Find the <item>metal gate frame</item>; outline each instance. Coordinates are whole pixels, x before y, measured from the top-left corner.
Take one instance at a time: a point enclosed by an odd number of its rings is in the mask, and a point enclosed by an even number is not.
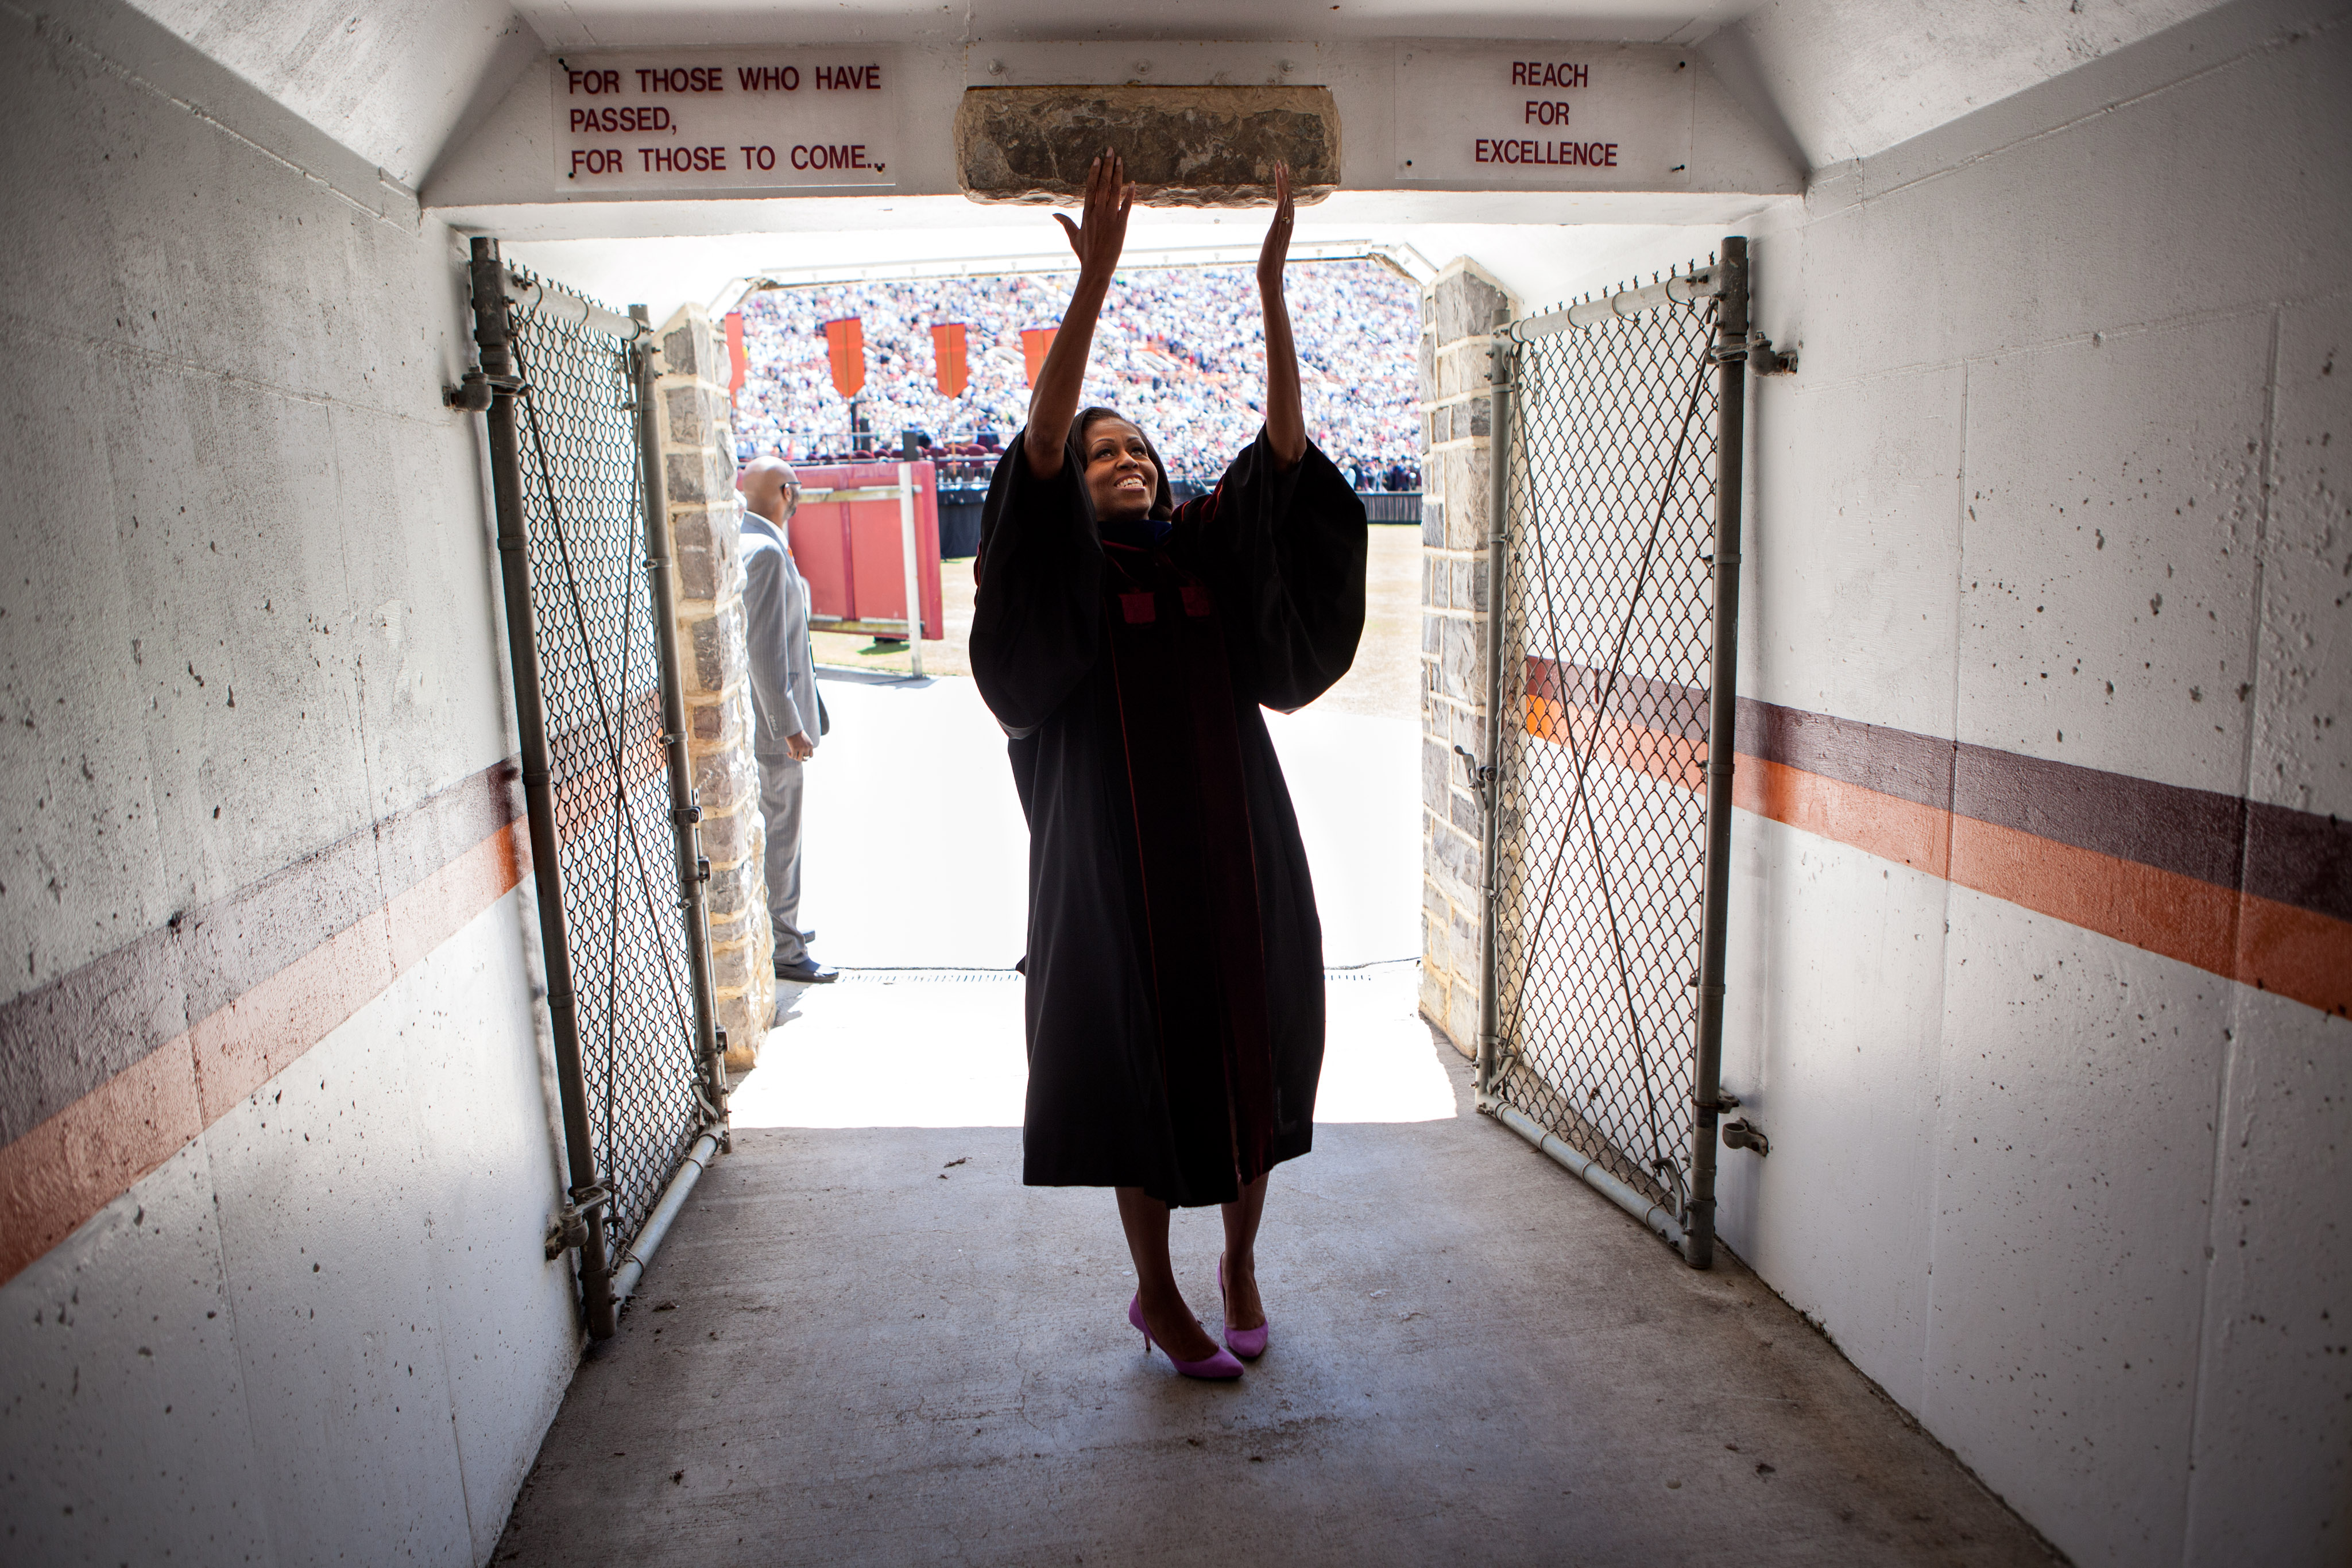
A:
[[[1715,1249],[1716,1148],[1720,1113],[1739,1103],[1720,1084],[1735,723],[1746,376],[1752,355],[1759,374],[1791,371],[1795,361],[1750,332],[1748,255],[1745,236],[1729,236],[1715,263],[1518,322],[1498,312],[1488,374],[1494,400],[1487,549],[1492,610],[1486,645],[1487,761],[1473,768],[1485,822],[1482,966],[1476,1103],[1623,1208],[1701,1270],[1711,1266]],[[1697,970],[1689,982],[1697,994],[1690,1048],[1692,1122],[1686,1188],[1676,1177],[1645,1193],[1607,1167],[1631,1158],[1587,1121],[1568,1128],[1547,1127],[1505,1097],[1506,1079],[1518,1060],[1518,1042],[1503,1037],[1501,963],[1503,819],[1514,785],[1504,716],[1507,699],[1515,710],[1526,707],[1526,694],[1507,690],[1505,675],[1515,530],[1511,515],[1513,442],[1526,440],[1520,371],[1529,346],[1544,339],[1660,309],[1711,303],[1715,333],[1706,356],[1716,373],[1711,580]],[[1625,674],[1621,667],[1605,673],[1612,689]],[[1515,810],[1514,830],[1525,828],[1527,813]],[[1585,802],[1586,833],[1592,835],[1591,806]]]
[[[654,416],[655,348],[642,307],[626,318],[508,267],[494,238],[472,239],[470,277],[478,364],[447,397],[452,406],[484,413],[528,821],[569,1183],[546,1252],[551,1260],[576,1248],[584,1324],[592,1341],[612,1336],[616,1317],[702,1169],[728,1145],[724,1035],[717,1029],[697,805],[691,782],[667,508],[658,489],[662,467]],[[589,682],[596,698],[598,760],[613,767],[614,844],[628,831],[637,884],[628,915],[650,921],[663,970],[658,981],[680,1018],[677,1037],[656,1026],[618,1036],[616,1009],[607,1005],[605,1122],[612,1123],[612,1071],[618,1051],[634,1051],[689,1119],[673,1132],[654,1131],[673,1151],[635,1191],[616,1191],[614,1171],[601,1168],[574,985],[575,936],[566,901],[556,787],[558,768],[549,735],[541,630],[534,600],[519,402],[531,422],[531,444],[580,641],[593,660],[612,651],[593,647],[555,491],[555,471],[523,371],[552,376],[556,367],[520,365],[516,342],[531,320],[551,324],[609,343],[616,411],[629,414],[635,437],[625,470],[606,453],[600,471],[581,475],[596,458],[565,450],[569,477],[631,495],[641,516],[645,601],[620,606],[625,627],[641,610],[651,623],[677,903],[667,908],[650,882],[628,821],[624,749],[629,715],[612,715],[597,674]],[[619,933],[625,882],[615,848],[611,951],[602,956],[617,991],[622,958]],[[679,981],[668,960],[672,938],[683,951],[691,1020],[677,1004]]]

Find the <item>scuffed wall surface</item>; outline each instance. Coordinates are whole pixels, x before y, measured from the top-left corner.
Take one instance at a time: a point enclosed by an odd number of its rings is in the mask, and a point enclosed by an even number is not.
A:
[[[0,784],[11,803],[0,848],[1,1007],[329,850],[347,873],[375,833],[380,871],[344,879],[376,900],[440,896],[430,874],[457,861],[397,866],[385,824],[512,753],[477,431],[439,400],[465,361],[463,267],[452,237],[392,184],[360,185],[334,147],[301,138],[229,76],[122,10],[97,30],[0,13],[1,322],[10,350],[0,397],[9,486],[0,506],[10,568],[0,586]],[[22,1561],[316,1561],[351,1551],[458,1563],[484,1561],[578,1354],[566,1265],[544,1260],[540,1241],[561,1184],[534,1024],[533,933],[509,862],[473,879],[463,921],[268,903],[291,928],[358,931],[388,978],[350,1017],[214,1019],[299,1046],[259,1087],[206,1105],[205,1130],[0,1289],[0,1511]],[[197,982],[170,976],[105,999],[75,1050],[190,1030]],[[215,983],[241,953],[291,949],[279,930],[214,933]],[[203,100],[199,115],[96,45],[100,34]],[[7,1060],[0,1093],[41,1076]]]
[[[1801,207],[1755,225],[1759,327],[1804,352],[1799,377],[1755,383],[1743,696],[2340,820],[2352,815],[2352,522],[2340,450],[2352,435],[2341,352],[2352,345],[2352,301],[2336,262],[2352,238],[2352,199],[2323,151],[2352,141],[2347,30],[2273,6],[2231,5],[1880,155],[1821,173]],[[2346,1550],[2351,1365],[2338,1349],[2352,1295],[2340,1216],[2352,1023],[1842,843],[1743,811],[1738,821],[1734,991],[1724,1079],[1773,1138],[1769,1159],[1727,1153],[1722,1229],[1733,1247],[2078,1563],[2334,1563]]]

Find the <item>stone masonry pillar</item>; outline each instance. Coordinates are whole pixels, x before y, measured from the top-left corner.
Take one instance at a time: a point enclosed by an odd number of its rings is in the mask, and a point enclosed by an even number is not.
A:
[[[1483,821],[1456,744],[1484,760],[1486,747],[1486,639],[1490,633],[1487,540],[1492,403],[1487,382],[1492,324],[1497,308],[1517,307],[1501,285],[1467,259],[1456,259],[1425,289],[1419,357],[1423,419],[1422,776],[1424,844],[1422,1011],[1467,1055],[1475,1051],[1482,933]]]
[[[655,413],[663,462],[662,484],[676,554],[677,632],[683,663],[689,759],[701,815],[699,845],[711,868],[706,892],[719,1026],[728,1034],[728,1067],[736,1072],[751,1068],[774,1013],[773,946],[764,888],[764,840],[748,674],[739,517],[726,340],[702,309],[688,305],[660,330]]]

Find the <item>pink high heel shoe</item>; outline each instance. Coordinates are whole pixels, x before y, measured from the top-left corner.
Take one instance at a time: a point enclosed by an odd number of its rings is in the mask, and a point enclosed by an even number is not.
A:
[[[1262,1324],[1255,1329],[1239,1329],[1230,1325],[1230,1311],[1227,1307],[1224,1333],[1225,1343],[1230,1352],[1243,1360],[1254,1360],[1264,1354],[1268,1343],[1270,1322]],[[1225,1298],[1224,1260],[1221,1255],[1218,1267],[1218,1279],[1222,1304]]]
[[[1189,1377],[1208,1380],[1232,1380],[1241,1377],[1244,1368],[1225,1350],[1220,1349],[1210,1358],[1189,1362],[1178,1359],[1170,1352],[1171,1362],[1179,1373]],[[1147,1355],[1151,1348],[1151,1334],[1140,1311],[1139,1293],[1132,1299],[1127,1313],[1130,1324],[1144,1335]]]

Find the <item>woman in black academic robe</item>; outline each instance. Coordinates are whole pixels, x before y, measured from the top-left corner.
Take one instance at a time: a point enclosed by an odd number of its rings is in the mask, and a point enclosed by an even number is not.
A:
[[[1113,1186],[1139,1281],[1129,1317],[1193,1375],[1236,1376],[1242,1368],[1201,1329],[1175,1282],[1166,1246],[1171,1206],[1223,1205],[1226,1244],[1219,1272],[1228,1346],[1244,1356],[1263,1351],[1267,1323],[1255,1277],[1254,1245],[1271,1166],[1308,1152],[1325,1028],[1320,930],[1303,843],[1260,706],[1295,711],[1328,690],[1350,666],[1363,621],[1366,517],[1351,486],[1306,437],[1282,275],[1293,218],[1286,170],[1277,171],[1277,209],[1258,265],[1268,363],[1265,427],[1209,496],[1175,507],[1165,465],[1141,431],[1108,409],[1076,410],[1093,330],[1118,262],[1132,193],[1115,154],[1095,161],[1080,226],[1060,217],[1082,264],[1072,300],[1035,384],[1029,423],[998,465],[984,512],[971,658],[982,694],[1004,728],[1031,836],[1026,1015],[1030,1069],[1024,1124],[1024,1181],[1031,1186]]]

